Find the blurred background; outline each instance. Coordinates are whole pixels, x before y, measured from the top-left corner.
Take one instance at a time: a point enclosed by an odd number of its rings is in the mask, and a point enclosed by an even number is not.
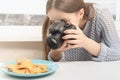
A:
[[[48,0],[0,0],[0,62],[11,60],[15,59],[20,58],[26,57],[34,59],[45,59],[45,55],[42,50],[42,39],[41,26],[45,16],[45,12],[46,2]],[[98,3],[108,8],[111,13],[113,16],[118,33],[120,36],[120,1],[118,0],[85,0],[85,2],[89,2]]]

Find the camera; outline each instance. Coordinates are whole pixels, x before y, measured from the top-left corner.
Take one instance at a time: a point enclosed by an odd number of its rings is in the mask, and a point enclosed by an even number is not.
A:
[[[76,29],[76,27],[74,25],[65,23],[64,21],[59,21],[55,22],[50,25],[48,31],[49,29],[49,32],[47,36],[46,41],[47,46],[51,49],[57,49],[61,47],[64,42],[64,39],[63,41],[62,36],[67,35],[63,33],[65,32],[64,31],[68,29]],[[72,37],[71,39],[73,39]]]

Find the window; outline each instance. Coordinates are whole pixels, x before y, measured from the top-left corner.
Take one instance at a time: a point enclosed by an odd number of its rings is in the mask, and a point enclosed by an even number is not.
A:
[[[0,0],[0,41],[40,41],[42,40],[41,25],[45,15],[45,9],[46,1],[48,0]],[[117,28],[117,29],[120,35],[120,4],[119,6],[120,2],[119,0],[89,0],[85,0],[85,2],[92,2],[99,3],[103,5],[108,8],[111,12],[115,21]]]
[[[41,38],[42,35],[41,34],[41,26],[45,13],[45,8],[46,0],[0,0],[0,6],[1,4],[0,11],[0,41],[39,41],[43,40]]]
[[[118,21],[120,21],[120,1],[118,0],[116,0],[116,16],[117,14],[116,19]]]

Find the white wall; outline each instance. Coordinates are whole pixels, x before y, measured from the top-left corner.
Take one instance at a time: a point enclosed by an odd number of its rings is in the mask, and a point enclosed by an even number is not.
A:
[[[46,0],[0,0],[0,13],[5,13],[20,14],[45,14],[45,8]]]

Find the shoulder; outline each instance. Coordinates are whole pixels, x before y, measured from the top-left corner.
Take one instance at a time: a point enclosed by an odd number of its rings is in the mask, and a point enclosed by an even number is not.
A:
[[[93,7],[96,13],[99,14],[106,10],[108,10],[106,7],[100,4],[93,4]]]
[[[105,7],[105,6],[98,4],[93,4],[93,6],[95,13],[95,17],[99,18],[103,17],[102,18],[106,16],[108,16],[112,17],[112,15],[108,9],[108,8]]]
[[[109,8],[104,7],[103,5],[97,4],[93,4],[93,9],[94,7],[95,14],[94,18],[92,22],[92,25],[96,26],[96,28],[100,31],[105,28],[107,28],[115,25],[114,24],[114,23],[112,15],[108,9]]]

